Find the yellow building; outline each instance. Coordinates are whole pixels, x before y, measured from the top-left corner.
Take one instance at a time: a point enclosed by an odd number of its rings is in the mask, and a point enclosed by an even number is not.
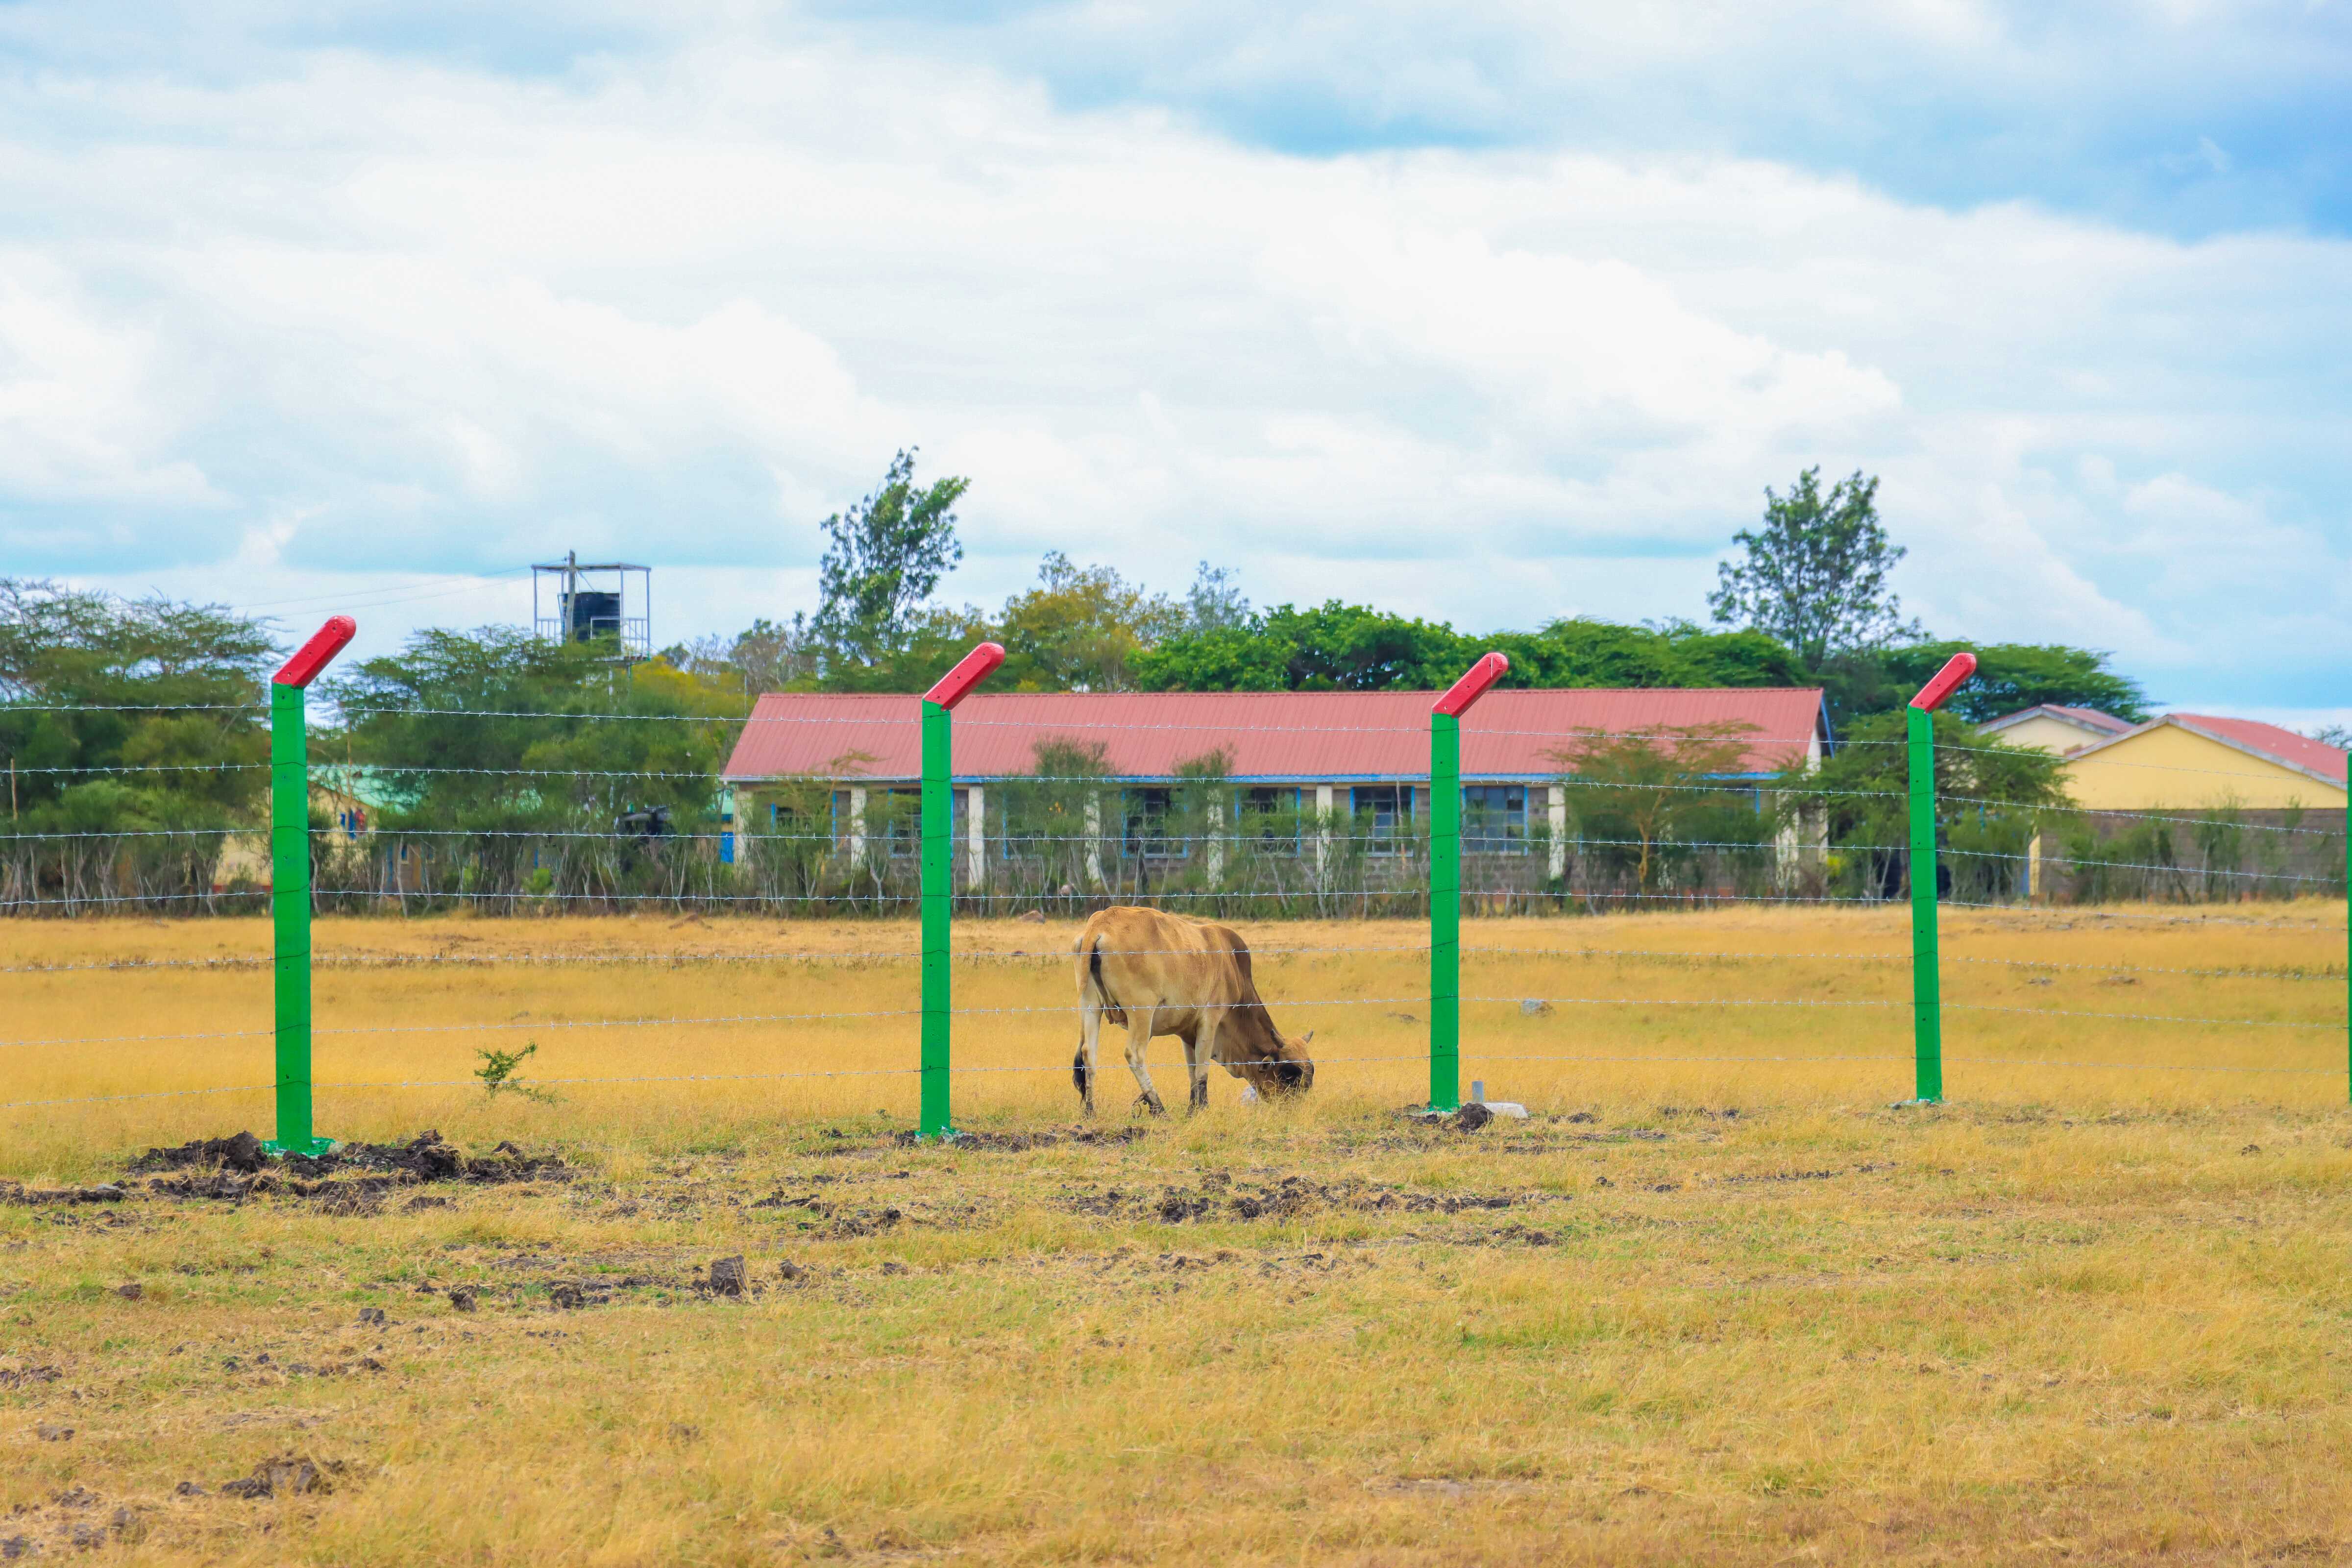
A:
[[[2062,773],[2075,804],[2095,810],[2208,809],[2227,806],[2264,811],[2294,808],[2344,811],[2347,801],[2347,752],[2276,726],[2252,721],[2175,712],[2072,752]]]
[[[2133,729],[2131,722],[2095,709],[2053,704],[2043,704],[2007,714],[1979,726],[1979,732],[1996,737],[2003,743],[2068,755]]]

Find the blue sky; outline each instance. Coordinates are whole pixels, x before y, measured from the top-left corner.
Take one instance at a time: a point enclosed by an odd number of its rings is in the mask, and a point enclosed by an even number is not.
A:
[[[527,614],[514,567],[570,547],[652,560],[664,641],[807,605],[822,516],[867,488],[899,445],[972,480],[956,597],[997,600],[1057,548],[1176,589],[1201,557],[1234,566],[1259,602],[1340,595],[1487,628],[1569,615],[1696,616],[1728,537],[1802,466],[1879,473],[1906,599],[1938,634],[2106,647],[2173,705],[2310,720],[2345,710],[2352,635],[2352,10],[2340,4],[1834,4],[1567,8],[1524,4],[508,6],[283,4],[0,7],[0,571],[227,600],[299,622],[350,606],[375,647],[415,627]]]

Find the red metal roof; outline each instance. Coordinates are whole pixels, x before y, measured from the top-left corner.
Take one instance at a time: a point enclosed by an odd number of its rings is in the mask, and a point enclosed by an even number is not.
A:
[[[2342,785],[2347,782],[2347,752],[2284,728],[2256,721],[2174,712],[2158,722],[2173,722],[2256,754]]]
[[[954,718],[955,776],[987,778],[1034,773],[1039,742],[1102,742],[1115,777],[1160,778],[1222,746],[1232,777],[1313,781],[1427,777],[1432,692],[981,694],[966,699]],[[1564,771],[1557,753],[1588,732],[1675,731],[1723,724],[1746,726],[1746,770],[1762,773],[1801,760],[1824,724],[1820,689],[1494,690],[1462,720],[1462,767],[1465,776],[1541,778]],[[797,776],[912,779],[919,776],[919,698],[789,693],[761,696],[723,772],[730,780]]]

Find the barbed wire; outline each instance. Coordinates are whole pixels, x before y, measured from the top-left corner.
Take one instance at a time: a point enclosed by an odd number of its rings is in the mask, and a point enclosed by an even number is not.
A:
[[[1764,1055],[1722,1056],[1490,1053],[1465,1047],[1463,1061],[1598,1065],[1697,1065],[1726,1066],[1863,1064],[1893,1068],[1907,1063],[1911,1058],[1894,1054]],[[748,1074],[654,1075],[531,1079],[532,1085],[548,1087],[919,1077],[929,1069],[966,1076],[1043,1074],[1059,1077],[1072,1070],[1066,1064],[1031,1066],[835,1069]],[[2336,1076],[2338,1068],[2200,1063],[2159,1064],[1946,1057],[1946,1065],[2017,1068],[2045,1070],[2100,1070]],[[0,1102],[0,1110],[224,1094],[270,1092],[276,1085],[230,1086]],[[396,1080],[313,1083],[314,1090],[341,1091],[433,1088],[479,1089],[479,1079],[449,1080]],[[1316,1067],[1424,1064],[1425,1054],[1389,1057],[1318,1058]],[[1099,1061],[1097,1071],[1111,1073],[1120,1063]]]
[[[314,953],[310,963],[320,968],[487,967],[507,964],[550,968],[624,964],[677,967],[700,963],[917,962],[923,956],[919,949],[853,949],[600,954],[488,953],[343,954]],[[1908,963],[1912,955],[1901,952],[1876,953],[1686,950],[1592,947],[1505,947],[1461,942],[1454,950],[1465,958],[1566,959],[1647,958],[1705,962],[1841,962]],[[2068,972],[2172,975],[2231,980],[2344,981],[2344,969],[2325,964],[2301,968],[2213,968],[2077,963],[1946,953],[1944,963]],[[100,972],[135,973],[150,970],[255,971],[274,969],[274,957],[255,955],[184,960],[129,958],[83,963],[39,963],[0,966],[0,974],[44,974]],[[1372,953],[1427,954],[1428,944],[1372,944],[1250,945],[1254,959]],[[1075,958],[1069,951],[1044,950],[951,951],[949,961],[960,963],[1062,963]],[[1179,956],[1196,950],[1102,948],[1103,956]]]
[[[343,887],[312,889],[313,900],[346,899],[420,903],[500,902],[749,906],[788,904],[835,906],[852,912],[917,904],[919,892],[873,889],[824,893],[719,893],[691,891],[548,891]],[[1024,906],[1034,909],[1073,899],[1100,909],[1127,895],[1160,901],[1213,900],[1244,905],[1268,901],[1307,905],[1328,900],[1412,900],[1425,896],[1426,889],[1401,884],[1395,888],[1175,889],[1108,888],[1066,895],[1052,889],[1005,890],[961,889],[953,895],[957,903]],[[1553,894],[1513,887],[1464,888],[1460,896],[1466,900],[1502,899],[1556,900],[1589,907],[1616,903],[1667,903],[1696,910],[1732,904],[1857,911],[1901,909],[1905,899],[1687,891],[1655,892],[1591,889]],[[2344,929],[2335,922],[2209,915],[2186,916],[2120,911],[2086,904],[2032,909],[2007,903],[1943,898],[1937,907],[2051,920],[2061,918],[2204,926],[2228,924],[2261,929],[2328,931]],[[0,898],[0,911],[168,903],[259,901],[272,896],[267,889],[201,892],[106,893]]]
[[[921,1016],[929,1010],[919,1007],[787,1014],[646,1016],[598,1019],[551,1019],[383,1026],[335,1026],[313,1028],[314,1037],[374,1036],[742,1025]],[[1907,1008],[1908,1001],[1879,998],[1810,998],[1492,995],[1471,994],[1453,998],[1460,1004],[1487,1005],[1814,1008],[1834,1010]],[[1945,1010],[2091,1019],[2222,1026],[2342,1030],[2343,1021],[2274,1020],[2115,1013],[1946,1002]],[[0,1040],[0,1049],[118,1044],[145,1044],[273,1037],[274,1028],[163,1034]],[[1422,993],[1397,996],[1285,998],[1280,1004],[1286,1011],[1321,1007],[1431,1005],[1434,999]],[[956,1008],[946,1009],[954,1017],[1084,1013],[1084,1003]],[[1267,1013],[1270,1004],[1231,1002],[1220,997],[1199,1001],[1161,1001],[1154,1010],[1221,1008],[1238,1013]]]

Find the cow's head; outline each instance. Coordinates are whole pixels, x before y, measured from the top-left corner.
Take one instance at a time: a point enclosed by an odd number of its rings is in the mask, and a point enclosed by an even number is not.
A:
[[[1276,1095],[1303,1092],[1313,1087],[1314,1065],[1307,1051],[1314,1031],[1295,1038],[1270,1027],[1272,1047],[1249,1059],[1227,1062],[1228,1070],[1250,1083],[1261,1096],[1271,1098]]]

